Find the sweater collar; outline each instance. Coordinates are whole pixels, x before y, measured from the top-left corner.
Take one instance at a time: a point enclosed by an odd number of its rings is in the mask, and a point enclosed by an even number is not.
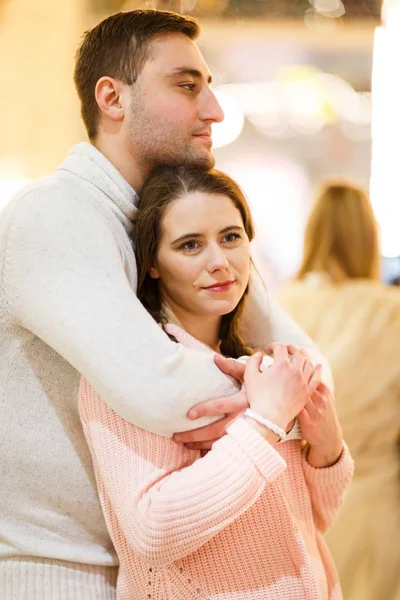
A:
[[[67,171],[95,186],[110,199],[115,206],[132,222],[138,205],[139,198],[136,192],[123,177],[110,161],[98,150],[91,144],[87,142],[82,142],[72,147],[69,152],[67,157],[57,170],[62,170]]]

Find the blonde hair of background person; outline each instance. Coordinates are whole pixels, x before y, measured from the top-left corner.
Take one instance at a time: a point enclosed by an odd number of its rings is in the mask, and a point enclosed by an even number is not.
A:
[[[247,405],[243,392],[208,404],[208,419],[192,421],[185,416],[192,405],[208,398],[218,399],[231,390],[231,381],[214,364],[211,356],[174,344],[152,319],[136,297],[137,275],[132,237],[138,194],[151,169],[161,163],[213,165],[211,126],[224,116],[210,86],[211,74],[195,42],[199,32],[198,21],[171,12],[140,10],[114,14],[86,33],[76,56],[75,81],[90,142],[75,145],[53,174],[27,186],[0,213],[0,395],[2,402],[0,428],[2,455],[0,463],[0,599],[21,598],[25,600],[109,600],[114,598],[118,561],[101,512],[90,455],[81,426],[77,405],[80,374],[84,375],[114,411],[144,428],[166,435],[204,425]],[[306,346],[316,363],[324,361],[310,340],[272,301],[269,305],[264,289],[254,278],[250,287],[245,341],[263,348],[271,341]],[[225,419],[195,434],[202,444],[223,434]]]
[[[317,194],[316,200],[306,226],[304,241],[303,259],[296,277],[301,280],[309,272],[328,272],[332,280],[339,281],[348,278],[361,278],[378,280],[380,275],[380,258],[377,226],[370,201],[364,189],[356,184],[344,181],[327,181],[322,185]]]
[[[320,189],[306,226],[303,260],[297,276],[275,293],[278,300],[315,341],[329,360],[334,376],[336,404],[345,437],[355,461],[355,475],[338,519],[326,537],[338,568],[346,600],[400,600],[400,466],[398,448],[400,425],[400,297],[399,289],[382,284],[379,279],[379,241],[378,228],[369,199],[362,188],[348,181],[334,180],[324,184]]]
[[[259,371],[263,358],[246,345],[237,330],[246,303],[251,262],[250,245],[254,232],[249,206],[239,186],[223,172],[187,167],[159,167],[144,184],[137,217],[138,296],[152,316],[179,343],[212,355],[217,352],[233,358],[247,355],[244,383],[251,410],[231,421],[225,436],[215,442],[205,456],[163,436],[152,434],[118,417],[83,378],[79,403],[85,432],[91,450],[103,510],[121,563],[116,596],[121,600],[148,598],[155,600],[211,600],[223,597],[244,600],[339,600],[341,596],[337,573],[321,536],[334,520],[354,468],[337,418],[332,393],[319,380],[319,368],[314,368],[302,350],[296,349],[289,363],[286,347],[276,344],[273,364],[263,372]],[[302,429],[287,439],[285,432],[297,416]],[[278,444],[277,424],[284,439]]]

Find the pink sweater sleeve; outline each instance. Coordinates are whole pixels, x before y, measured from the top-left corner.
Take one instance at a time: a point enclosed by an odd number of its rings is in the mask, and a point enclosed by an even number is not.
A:
[[[86,380],[82,380],[80,392],[80,407],[82,422],[92,455],[100,496],[103,502],[110,502],[127,542],[139,557],[157,566],[165,566],[195,551],[246,511],[257,500],[267,484],[275,480],[286,469],[286,463],[275,449],[240,418],[231,424],[226,435],[216,442],[206,456],[200,459],[198,451],[189,450],[172,440],[141,429],[121,419],[105,404]]]
[[[314,521],[318,530],[323,534],[332,525],[341,506],[343,501],[346,489],[352,478],[354,470],[354,462],[351,456],[347,445],[343,442],[343,450],[339,460],[335,465],[325,468],[316,468],[312,466],[307,462],[305,453],[303,456],[303,470],[309,491],[313,509]]]

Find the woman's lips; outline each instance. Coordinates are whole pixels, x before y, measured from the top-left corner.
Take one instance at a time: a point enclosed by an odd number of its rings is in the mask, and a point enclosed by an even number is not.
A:
[[[216,284],[214,284],[205,288],[202,289],[204,289],[211,292],[217,293],[221,293],[229,291],[232,287],[236,281],[232,280],[234,281],[228,281]]]

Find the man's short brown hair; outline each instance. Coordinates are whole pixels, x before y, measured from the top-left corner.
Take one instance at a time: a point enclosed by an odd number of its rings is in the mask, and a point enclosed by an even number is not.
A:
[[[81,102],[81,115],[91,141],[97,137],[99,110],[95,97],[95,88],[98,80],[105,75],[131,85],[135,82],[149,56],[151,42],[158,36],[170,33],[181,33],[194,40],[198,37],[200,30],[197,20],[168,11],[161,11],[148,9],[117,13],[105,19],[92,29],[84,34],[83,41],[77,53],[75,66],[74,79],[78,95]]]

